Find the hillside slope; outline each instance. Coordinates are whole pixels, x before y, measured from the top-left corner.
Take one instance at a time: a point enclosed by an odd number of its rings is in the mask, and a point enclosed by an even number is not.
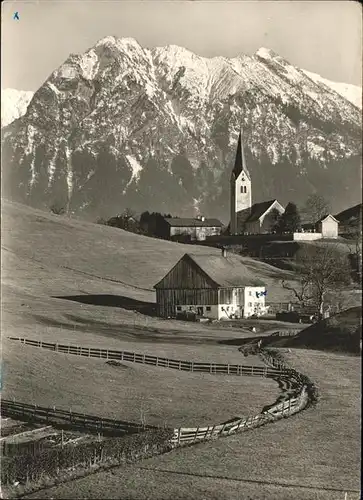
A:
[[[331,317],[314,324],[303,330],[294,337],[274,342],[270,345],[277,347],[286,347],[321,350],[359,354],[361,351],[360,345],[361,339],[362,317],[362,307],[353,307]]]
[[[191,246],[140,236],[118,229],[43,212],[18,204],[4,201],[2,208],[2,283],[3,327],[10,333],[22,336],[28,330],[28,336],[33,336],[39,329],[53,331],[53,335],[58,335],[54,329],[61,329],[63,337],[67,330],[76,329],[83,332],[103,332],[119,338],[121,334],[120,328],[123,324],[122,335],[128,334],[133,335],[136,328],[153,331],[157,328],[170,333],[183,330],[187,332],[202,331],[203,325],[163,320],[150,316],[155,297],[153,287],[186,252],[217,254],[219,250],[206,247]],[[246,257],[243,262],[252,273],[266,283],[269,301],[288,300],[288,292],[280,288],[279,281],[284,274],[288,280],[294,275],[288,273]],[[212,334],[217,334],[217,326]]]

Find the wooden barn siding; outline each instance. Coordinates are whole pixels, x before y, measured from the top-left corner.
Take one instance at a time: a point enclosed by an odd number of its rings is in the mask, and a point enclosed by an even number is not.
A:
[[[165,289],[207,289],[216,288],[216,284],[190,259],[186,257],[180,260],[174,267],[156,286],[156,288]]]
[[[162,317],[175,316],[176,312],[176,305],[218,305],[218,289],[208,288],[210,289],[156,289],[156,295],[158,315]]]

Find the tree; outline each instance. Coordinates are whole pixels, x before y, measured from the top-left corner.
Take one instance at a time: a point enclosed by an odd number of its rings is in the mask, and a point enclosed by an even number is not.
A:
[[[275,208],[271,210],[271,211],[264,220],[268,219],[267,222],[270,229],[270,232],[276,232],[278,228],[278,224],[281,216],[280,212],[276,209]]]
[[[284,281],[281,283],[283,287],[292,291],[300,303],[304,307],[309,303],[313,305],[318,319],[322,319],[327,295],[330,292],[335,291],[347,285],[351,282],[351,272],[346,255],[340,251],[337,245],[326,243],[321,245],[309,246],[309,252],[306,247],[301,253],[297,255],[297,269],[296,267],[298,285],[288,284]]]
[[[297,207],[294,203],[290,202],[286,207],[285,211],[279,218],[276,225],[276,231],[281,234],[282,233],[287,232],[291,233],[301,229],[301,219]]]
[[[307,199],[302,211],[304,219],[309,223],[314,223],[318,221],[323,217],[331,212],[331,207],[329,203],[323,196],[316,194],[311,194]]]

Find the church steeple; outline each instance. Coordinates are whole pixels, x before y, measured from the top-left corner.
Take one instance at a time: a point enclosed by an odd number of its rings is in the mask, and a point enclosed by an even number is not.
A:
[[[231,174],[231,191],[230,193],[231,209],[230,230],[231,234],[237,234],[243,230],[243,226],[251,211],[252,201],[252,193],[251,178],[246,163],[244,151],[243,136],[243,130],[241,129],[238,140],[234,167]]]
[[[232,171],[232,175],[236,178],[240,175],[242,171],[244,171],[246,176],[250,179],[250,175],[248,171],[244,153],[243,134],[243,130],[241,127],[237,144],[237,149],[234,167]]]

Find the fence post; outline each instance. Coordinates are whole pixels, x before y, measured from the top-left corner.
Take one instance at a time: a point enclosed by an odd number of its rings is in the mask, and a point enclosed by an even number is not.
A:
[[[230,366],[228,363],[227,368],[227,372],[229,376],[230,373]]]
[[[181,361],[179,361],[179,370],[181,370]]]
[[[191,365],[191,370],[193,373],[194,369],[194,363],[192,360]]]
[[[178,445],[180,445],[181,432],[181,428],[179,428],[178,431]]]
[[[195,442],[196,441],[199,429],[199,425],[196,430],[196,431],[193,442]]]

